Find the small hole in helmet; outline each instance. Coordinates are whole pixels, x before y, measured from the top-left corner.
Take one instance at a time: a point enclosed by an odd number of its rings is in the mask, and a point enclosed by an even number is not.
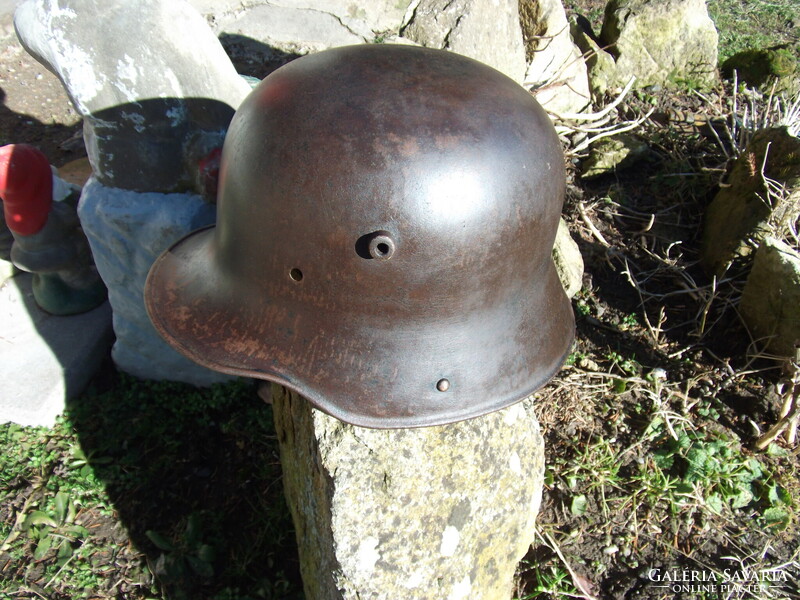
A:
[[[302,271],[298,268],[292,268],[289,273],[290,278],[294,281],[298,282],[302,281],[303,277],[303,275]]]
[[[379,230],[359,237],[355,245],[356,254],[362,258],[367,259],[387,260],[391,258],[395,250],[395,243],[391,234],[387,231],[383,230]]]
[[[444,378],[438,381],[436,385],[437,390],[441,392],[445,392],[449,390],[450,386],[450,382],[448,379]]]

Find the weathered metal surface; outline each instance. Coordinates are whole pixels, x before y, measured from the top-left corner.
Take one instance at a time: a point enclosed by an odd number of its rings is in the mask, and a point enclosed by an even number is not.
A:
[[[156,328],[176,348],[201,364],[224,372],[270,380],[297,390],[324,412],[359,426],[389,428],[441,424],[478,416],[514,403],[544,384],[560,368],[571,343],[575,321],[550,257],[565,189],[561,147],[546,114],[526,91],[504,75],[480,63],[448,52],[407,46],[369,45],[339,48],[303,57],[274,72],[253,91],[235,115],[225,142],[220,173],[217,226],[192,233],[163,254],[151,270],[146,291],[147,306]]]

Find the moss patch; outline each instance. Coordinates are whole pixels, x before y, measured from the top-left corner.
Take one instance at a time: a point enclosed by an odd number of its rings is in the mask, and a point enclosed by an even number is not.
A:
[[[774,78],[782,78],[789,77],[797,73],[797,59],[790,49],[785,45],[771,48],[746,50],[735,54],[723,62],[721,69],[724,77],[731,78],[735,70],[738,74],[738,78],[751,86],[762,86]]]

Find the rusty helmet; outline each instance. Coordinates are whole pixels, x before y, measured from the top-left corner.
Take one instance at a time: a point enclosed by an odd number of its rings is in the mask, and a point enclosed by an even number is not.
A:
[[[299,58],[270,74],[239,107],[225,139],[221,162],[216,225],[190,234],[161,255],[150,270],[145,301],[154,326],[174,347],[200,364],[222,372],[273,381],[298,391],[324,412],[360,427],[389,428],[437,425],[471,418],[511,405],[538,389],[559,369],[571,345],[574,327],[571,305],[562,288],[551,255],[563,198],[565,179],[561,146],[549,119],[531,95],[512,80],[484,64],[450,52],[403,45],[365,45],[336,48]]]

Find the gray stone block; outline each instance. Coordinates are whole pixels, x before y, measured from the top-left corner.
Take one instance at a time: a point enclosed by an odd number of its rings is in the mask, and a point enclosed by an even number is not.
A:
[[[361,27],[361,35],[348,28],[335,16],[326,12],[270,5],[261,5],[239,12],[235,16],[222,19],[217,28],[226,33],[247,37],[285,52],[301,54],[318,51],[333,47],[364,43],[373,37],[368,27]]]
[[[422,0],[417,7],[410,22],[403,30],[403,36],[424,46],[449,50],[480,61],[502,72],[518,82],[524,80],[526,68],[525,54],[517,0],[460,0],[456,2],[448,0]]]
[[[173,350],[156,332],[146,312],[143,296],[144,285],[151,265],[160,254],[184,235],[195,229],[214,223],[216,207],[205,202],[200,196],[193,194],[140,193],[105,186],[91,178],[83,190],[78,210],[81,223],[89,241],[98,271],[109,289],[109,298],[114,314],[113,320],[116,339],[111,356],[119,368],[133,375],[148,379],[180,381],[202,386],[229,379],[229,377],[201,367]]]
[[[177,192],[201,188],[196,179],[199,160],[220,144],[235,109],[251,88],[240,78],[206,20],[183,0],[71,0],[65,6],[46,0],[27,0],[16,10],[14,22],[22,45],[31,55],[58,76],[73,104],[84,120],[84,139],[95,177],[107,185],[139,191]]]
[[[710,87],[717,81],[718,35],[714,24],[709,15],[705,0],[612,0],[607,4],[600,39],[601,44],[613,58],[614,62],[598,61],[591,70],[594,88],[599,91],[623,87],[633,75],[637,77],[636,87],[659,85],[683,87],[690,85]],[[612,65],[612,72],[599,72],[597,67]]]
[[[562,216],[560,220],[553,250],[553,259],[561,282],[568,297],[573,299],[582,287],[584,268],[584,262],[579,248],[569,231],[567,225]]]
[[[306,600],[352,600],[368,598],[375,600],[506,600],[511,597],[515,570],[534,538],[534,526],[542,493],[544,466],[544,445],[531,404],[525,401],[488,415],[448,425],[413,429],[377,430],[350,426],[311,407],[305,398],[274,384],[272,397],[284,476],[284,489],[295,524]]]
[[[740,312],[760,348],[765,348],[769,354],[794,358],[796,344],[800,344],[800,253],[781,241],[768,236],[757,250],[752,269],[742,294]]]
[[[0,328],[2,335],[0,342],[0,362],[2,373],[0,380],[0,422],[13,422],[28,426],[52,426],[57,416],[63,412],[66,401],[80,394],[107,354],[113,338],[110,307],[107,302],[90,312],[71,316],[52,316],[40,310],[35,303],[31,289],[31,274],[23,273],[11,278],[0,287]]]
[[[268,2],[264,0],[189,0],[190,4],[199,12],[205,16],[217,33],[242,34],[241,26],[247,27],[251,38],[267,43],[287,38],[292,44],[304,45],[311,41],[310,33],[320,42],[319,33],[323,32],[324,45],[320,49],[333,47],[335,38],[346,32],[370,41],[379,33],[398,32],[411,16],[419,0],[376,0],[364,1],[342,0],[282,0],[278,2]],[[293,35],[288,30],[295,30]],[[305,30],[304,25],[311,27]]]

